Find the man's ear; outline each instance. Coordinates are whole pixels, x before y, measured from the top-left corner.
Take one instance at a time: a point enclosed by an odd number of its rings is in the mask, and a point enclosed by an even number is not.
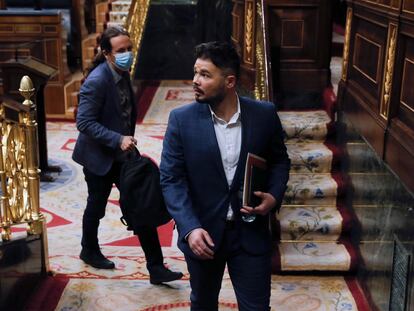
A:
[[[235,75],[228,75],[226,78],[226,86],[227,88],[231,88],[235,87],[236,83],[236,79]]]

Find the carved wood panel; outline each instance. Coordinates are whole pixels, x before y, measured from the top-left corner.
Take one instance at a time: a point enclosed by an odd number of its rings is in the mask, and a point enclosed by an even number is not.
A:
[[[63,96],[63,90],[66,79],[70,74],[69,70],[67,66],[66,47],[66,34],[62,27],[61,15],[56,10],[54,14],[49,11],[46,14],[39,11],[32,15],[19,15],[19,14],[8,11],[0,15],[0,64],[11,59],[20,58],[25,58],[29,56],[54,68],[59,72],[50,80],[45,88],[44,94],[46,111],[48,114],[61,115],[65,114],[65,110]]]
[[[320,92],[328,85],[330,74],[329,68],[330,58],[331,30],[331,1],[315,0],[302,1],[286,0],[282,1],[266,0],[268,16],[267,24],[269,33],[270,51],[274,76],[274,88],[277,93],[292,92]]]
[[[238,1],[233,1],[232,20],[232,35],[231,37],[234,44],[236,44],[239,48],[241,51],[242,41],[243,43],[244,21],[244,1],[236,0]]]
[[[367,3],[367,5],[371,5],[374,4],[379,6],[377,7],[399,9],[401,0],[363,0],[358,2],[364,3],[363,2]]]
[[[384,58],[387,40],[387,24],[383,24],[379,23],[375,20],[360,14],[354,14],[352,41],[352,48],[350,54],[350,65],[348,68],[349,76],[349,80],[353,81],[360,86],[360,91],[367,100],[366,104],[370,106],[375,112],[379,112],[379,101],[381,92]]]
[[[414,161],[414,89],[412,85],[414,78],[414,10],[414,1],[380,1],[354,0],[348,2],[348,6],[352,12],[351,31],[348,55],[349,59],[347,75],[342,77],[338,92],[338,100],[342,108],[350,118],[352,122],[377,152],[390,166],[410,189],[414,191],[414,180],[411,175]]]
[[[271,49],[280,49],[280,54],[281,62],[290,64],[291,65],[302,66],[297,63],[298,58],[303,63],[317,63],[317,51],[318,47],[316,46],[318,31],[317,27],[318,23],[318,7],[310,7],[305,10],[300,8],[287,10],[274,8],[269,11],[269,23],[270,35],[272,39],[271,44]]]
[[[390,106],[389,111],[389,129],[386,136],[385,155],[385,159],[393,169],[409,187],[410,189],[414,190],[414,180],[412,177],[412,163],[414,163],[414,93],[412,85],[414,80],[414,27],[411,21],[404,19],[401,22],[397,36],[398,46],[396,49],[395,64],[392,89]],[[409,5],[414,6],[411,0]],[[403,8],[407,9],[407,4]]]

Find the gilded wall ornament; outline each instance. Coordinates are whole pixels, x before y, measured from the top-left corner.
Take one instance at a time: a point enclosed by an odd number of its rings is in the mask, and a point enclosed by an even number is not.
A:
[[[348,8],[347,11],[346,25],[345,32],[344,45],[343,52],[342,73],[342,80],[345,81],[347,80],[347,71],[349,60],[349,53],[350,41],[351,31],[352,17],[353,13],[351,8]]]

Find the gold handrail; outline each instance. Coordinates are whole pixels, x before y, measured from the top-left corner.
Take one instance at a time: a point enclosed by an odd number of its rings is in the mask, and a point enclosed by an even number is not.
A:
[[[273,101],[272,87],[271,68],[271,63],[270,58],[268,54],[268,36],[265,21],[265,5],[264,0],[257,0],[256,3],[256,71],[254,93],[256,100],[260,100]]]
[[[39,169],[37,137],[36,106],[30,99],[33,95],[35,91],[31,80],[28,76],[24,76],[21,80],[19,92],[25,99],[23,103],[19,103],[12,100],[3,100],[0,104],[1,139],[0,140],[0,169],[1,189],[2,191],[0,199],[0,227],[2,240],[6,241],[10,240],[12,236],[11,227],[20,224],[27,224],[27,235],[42,234],[45,242],[46,240],[45,218],[40,211],[39,204]]]
[[[150,0],[133,0],[129,9],[128,17],[126,21],[124,26],[129,33],[133,46],[132,53],[133,51],[134,60],[132,65],[130,75],[132,79],[134,77],[141,45],[147,19],[150,4]]]

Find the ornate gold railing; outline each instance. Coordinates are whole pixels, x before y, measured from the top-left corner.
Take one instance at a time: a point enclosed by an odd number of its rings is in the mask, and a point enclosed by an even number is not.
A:
[[[150,4],[150,0],[133,0],[130,7],[128,17],[125,23],[125,27],[129,33],[133,45],[133,49],[134,61],[132,65],[130,74],[132,79],[134,77],[138,59],[140,49],[142,42],[143,35],[147,19]]]
[[[39,234],[43,234],[43,242],[46,243],[45,219],[39,208],[39,169],[37,135],[36,106],[30,99],[33,95],[35,91],[31,80],[28,76],[24,76],[21,80],[19,92],[25,99],[23,103],[16,102],[12,100],[3,100],[0,104],[0,120],[1,124],[0,147],[0,168],[1,190],[0,213],[0,226],[2,241],[9,241],[12,237],[12,232],[11,228],[16,225],[27,224],[27,235]],[[47,246],[44,251],[47,252]]]
[[[256,72],[254,92],[255,98],[259,100],[273,101],[272,87],[271,70],[271,65],[270,58],[268,54],[268,37],[267,30],[265,22],[265,5],[264,0],[256,0],[256,31],[255,35],[256,37]]]

